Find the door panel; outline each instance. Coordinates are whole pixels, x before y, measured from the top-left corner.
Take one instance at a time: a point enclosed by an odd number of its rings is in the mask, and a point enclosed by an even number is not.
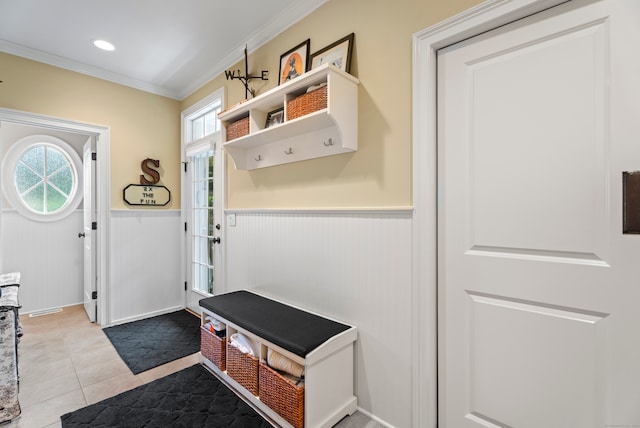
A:
[[[96,322],[97,318],[97,299],[93,298],[94,293],[97,293],[96,260],[96,239],[95,232],[92,227],[92,223],[97,220],[95,191],[96,187],[96,171],[95,160],[92,159],[92,153],[95,153],[95,146],[94,137],[90,137],[83,147],[83,241],[84,250],[83,297],[85,310],[91,322]]]
[[[223,248],[224,243],[223,228],[223,162],[224,158],[221,152],[221,138],[220,133],[216,133],[202,139],[199,143],[194,144],[186,153],[189,164],[189,171],[186,178],[189,193],[185,202],[189,213],[189,229],[187,233],[187,279],[186,306],[194,311],[199,312],[199,300],[223,291]]]
[[[440,425],[446,427],[596,427],[640,424],[640,392],[632,385],[640,383],[640,344],[632,326],[640,324],[638,312],[630,303],[640,299],[639,287],[634,285],[639,269],[630,254],[640,255],[640,237],[622,234],[622,171],[640,169],[636,139],[640,132],[639,120],[622,121],[629,107],[638,107],[639,86],[628,70],[638,71],[638,61],[625,50],[640,43],[637,23],[640,16],[640,2],[619,0],[596,2],[574,1],[441,50],[438,55],[439,311],[439,387]]]

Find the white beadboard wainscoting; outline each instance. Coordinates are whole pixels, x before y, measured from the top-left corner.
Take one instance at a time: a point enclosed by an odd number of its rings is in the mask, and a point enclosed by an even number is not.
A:
[[[83,302],[83,240],[77,237],[83,230],[83,210],[75,211],[63,219],[53,222],[38,222],[26,218],[13,209],[6,209],[1,211],[0,232],[0,270],[4,272],[21,271],[21,282],[19,298],[21,306],[20,313],[31,313],[50,310]]]
[[[372,211],[226,211],[226,220],[235,215],[236,225],[226,227],[226,263],[227,291],[250,289],[311,311],[358,327],[358,337],[355,347],[355,391],[360,409],[385,425],[408,428],[412,423],[412,328],[412,209],[404,210]]]
[[[146,209],[144,210],[111,210],[111,227],[109,324],[117,324],[169,312],[184,307],[184,296],[180,278],[181,255],[180,246],[180,210],[160,210]]]

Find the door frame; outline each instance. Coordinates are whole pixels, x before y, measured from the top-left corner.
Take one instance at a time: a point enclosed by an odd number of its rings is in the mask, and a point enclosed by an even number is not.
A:
[[[437,265],[438,255],[437,218],[438,196],[437,161],[437,51],[442,48],[560,4],[572,0],[487,0],[472,8],[414,34],[413,39],[413,111],[412,115],[413,163],[413,192],[414,214],[413,219],[412,302],[412,342],[414,346],[412,353],[413,378],[412,395],[412,426],[438,427],[438,365],[447,363],[438,359],[438,335]]]
[[[97,138],[96,149],[98,163],[96,167],[96,203],[98,227],[96,236],[97,240],[96,249],[96,267],[98,300],[97,305],[98,310],[97,323],[103,325],[109,324],[110,320],[109,313],[110,255],[109,251],[110,217],[110,127],[83,123],[27,112],[9,109],[0,107],[0,121],[10,122],[48,129],[77,133]]]
[[[187,167],[189,162],[187,154],[189,149],[187,142],[190,138],[184,125],[187,118],[198,111],[203,109],[217,100],[221,99],[223,110],[225,103],[225,88],[219,88],[181,112],[181,165],[182,169],[181,192],[181,225],[191,225],[191,182],[186,175],[191,172]],[[226,152],[223,148],[223,128],[218,135],[211,134],[203,138],[202,141],[208,140],[213,141],[216,146],[214,150],[216,156],[220,157],[219,162],[221,168],[219,172],[220,179],[216,180],[214,192],[219,211],[222,215],[220,219],[221,229],[218,233],[222,244],[217,246],[220,252],[219,262],[220,266],[216,266],[217,272],[216,277],[221,285],[223,290],[227,290],[226,279],[226,220],[225,216],[226,204],[226,183],[227,159]],[[190,276],[192,250],[188,245],[192,244],[188,236],[190,230],[185,229],[180,238],[181,252],[181,280],[184,284],[183,305],[188,308],[188,297],[192,284],[187,284]],[[200,143],[195,142],[196,146]]]

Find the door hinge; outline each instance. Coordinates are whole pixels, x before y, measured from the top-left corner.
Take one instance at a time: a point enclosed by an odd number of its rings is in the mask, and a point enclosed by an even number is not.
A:
[[[183,162],[184,167],[184,171],[185,173],[187,172],[187,168],[188,162]]]
[[[97,159],[97,154],[96,152],[92,152],[91,155],[91,159],[94,161],[98,160]]]
[[[93,300],[97,300],[97,295],[98,297],[97,291],[93,291],[91,296]]]
[[[185,222],[184,225],[184,231],[187,232],[187,222]]]
[[[184,290],[187,291],[187,281],[185,281],[184,284]]]
[[[97,230],[97,222],[92,222],[91,227],[92,230]]]

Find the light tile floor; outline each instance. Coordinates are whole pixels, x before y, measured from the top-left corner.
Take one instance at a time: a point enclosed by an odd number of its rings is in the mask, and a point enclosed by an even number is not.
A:
[[[19,399],[22,411],[21,417],[1,428],[26,428],[61,427],[60,416],[64,414],[188,367],[200,361],[198,353],[136,375],[131,372],[121,359],[102,330],[100,325],[90,323],[82,305],[64,308],[62,312],[34,317],[21,315],[24,333],[18,348],[20,384]]]
[[[197,353],[141,373],[134,376],[117,353],[99,325],[90,323],[82,305],[63,308],[62,312],[34,317],[21,315],[24,333],[19,345],[19,363],[20,385],[19,397],[22,413],[20,417],[1,428],[48,428],[61,427],[60,416],[175,372],[199,362],[201,356]],[[343,419],[336,428],[374,428],[382,426],[357,412],[353,416]]]

